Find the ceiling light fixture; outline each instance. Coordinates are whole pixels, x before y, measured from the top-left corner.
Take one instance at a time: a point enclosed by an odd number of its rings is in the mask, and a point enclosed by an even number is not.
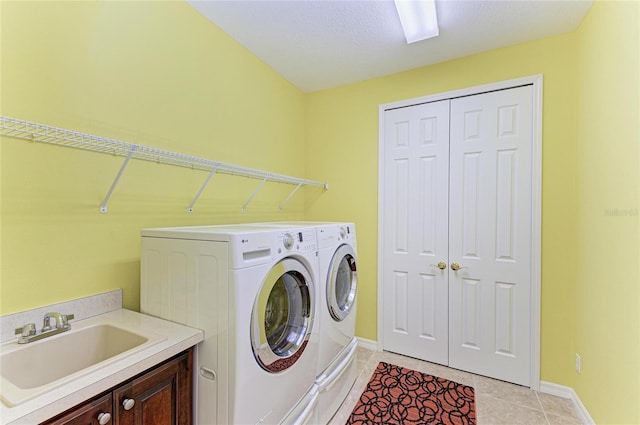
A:
[[[408,44],[438,36],[439,32],[436,13],[435,0],[394,0],[394,1],[405,35]]]

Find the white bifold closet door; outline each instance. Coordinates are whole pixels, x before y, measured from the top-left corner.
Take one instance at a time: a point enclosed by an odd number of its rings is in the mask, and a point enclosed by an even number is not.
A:
[[[383,229],[383,349],[528,386],[530,373],[532,169],[532,85],[515,88],[406,107],[385,111]]]
[[[449,134],[449,100],[385,111],[385,147],[383,264],[384,349],[441,364],[448,364],[449,319],[448,314],[448,272],[438,268],[437,262],[448,262]]]

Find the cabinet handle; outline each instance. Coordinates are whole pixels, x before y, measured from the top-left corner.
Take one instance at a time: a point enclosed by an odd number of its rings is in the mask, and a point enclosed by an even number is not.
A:
[[[97,418],[100,425],[105,425],[109,423],[111,419],[111,417],[110,413],[100,413]]]
[[[122,403],[124,410],[130,410],[134,407],[135,403],[135,400],[133,399],[124,399]]]

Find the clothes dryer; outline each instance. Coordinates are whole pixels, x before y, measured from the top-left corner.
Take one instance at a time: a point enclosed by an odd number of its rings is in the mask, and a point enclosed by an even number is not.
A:
[[[318,250],[319,280],[317,297],[318,305],[319,330],[320,334],[316,384],[318,388],[317,408],[319,424],[326,424],[333,417],[347,396],[357,377],[356,351],[357,341],[355,334],[357,295],[357,250],[355,223],[321,222],[273,222],[261,224],[284,228],[295,226],[313,227],[316,231]]]
[[[328,423],[338,410],[347,396],[357,377],[356,349],[358,344],[355,335],[358,274],[355,225],[351,223],[325,223],[316,225],[316,233],[318,241],[318,261],[320,273],[320,286],[324,291],[319,295],[320,347],[316,384],[319,388],[318,407],[318,420],[320,424]]]
[[[315,384],[319,337],[316,322],[317,245],[315,231],[310,228],[273,228],[254,225],[236,225],[149,229],[142,230],[141,287],[141,310],[145,313],[203,329],[206,338],[196,349],[197,388],[197,418],[200,425],[227,424],[277,424],[285,420],[292,409],[309,410],[314,406],[301,406],[301,399],[315,404],[317,397],[307,396],[317,392]]]
[[[318,261],[320,272],[320,287],[324,286],[324,293],[320,294],[320,310],[319,315],[321,332],[319,362],[319,373],[325,370],[351,342],[355,335],[357,296],[357,271],[356,238],[355,225],[351,223],[327,223],[315,225],[318,243]]]

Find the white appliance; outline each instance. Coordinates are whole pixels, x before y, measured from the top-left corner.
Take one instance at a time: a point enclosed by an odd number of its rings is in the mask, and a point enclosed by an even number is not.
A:
[[[317,423],[326,425],[337,411],[347,396],[357,377],[356,350],[358,341],[355,337],[357,281],[357,264],[355,223],[317,222],[274,222],[261,224],[282,228],[296,226],[313,227],[316,231],[318,247],[319,280],[317,297],[320,337],[316,384],[318,388],[317,411]]]
[[[320,286],[324,291],[319,295],[320,347],[316,384],[319,388],[318,409],[318,421],[323,424],[328,422],[337,411],[349,392],[357,377],[356,351],[357,345],[355,334],[357,296],[357,253],[355,225],[351,223],[326,223],[316,225],[316,233],[318,241],[318,261],[320,273]]]
[[[196,398],[197,420],[200,425],[227,424],[273,424],[298,421],[295,411],[302,415],[314,410],[318,392],[315,384],[319,337],[315,318],[317,270],[316,232],[311,228],[277,228],[254,225],[236,225],[149,229],[142,230],[141,287],[141,310],[145,313],[203,329],[206,339],[198,345],[195,368],[197,372]]]
[[[351,223],[327,223],[316,226],[318,249],[318,261],[320,272],[320,287],[324,286],[325,292],[319,295],[321,307],[319,313],[321,333],[319,363],[319,373],[323,372],[351,342],[355,335],[356,313],[357,270],[356,241],[355,225]]]

